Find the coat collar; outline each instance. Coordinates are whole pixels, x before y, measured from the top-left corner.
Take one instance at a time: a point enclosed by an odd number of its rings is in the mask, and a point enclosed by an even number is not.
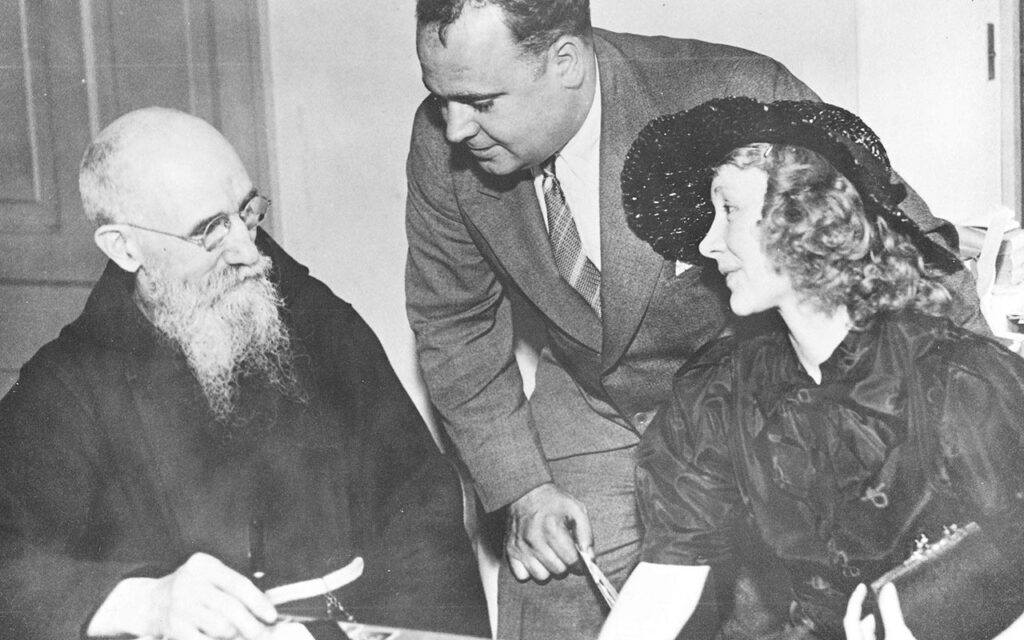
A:
[[[892,428],[895,432],[880,438],[890,444],[902,441],[905,436],[906,358],[899,340],[906,341],[906,336],[891,336],[898,323],[880,320],[864,331],[850,331],[821,367],[822,382],[818,385],[808,376],[799,363],[785,331],[780,329],[759,340],[760,346],[753,346],[745,359],[753,357],[756,361],[748,365],[768,373],[759,377],[751,391],[763,415],[769,421],[797,406],[824,406],[838,404],[851,408],[854,413],[873,416]]]
[[[594,43],[601,71],[602,107],[600,167],[600,201],[602,268],[602,323],[557,272],[531,175],[524,171],[507,177],[491,176],[477,170],[456,150],[455,162],[464,164],[455,176],[467,220],[518,287],[553,322],[590,349],[601,352],[603,368],[611,368],[625,351],[645,312],[664,261],[627,228],[622,203],[620,176],[627,150],[642,127],[657,114],[645,88],[631,63],[597,32]]]

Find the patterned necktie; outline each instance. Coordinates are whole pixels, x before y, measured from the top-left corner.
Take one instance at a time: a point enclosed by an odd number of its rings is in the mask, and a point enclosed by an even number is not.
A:
[[[543,175],[543,189],[548,218],[548,227],[556,265],[561,276],[584,298],[600,318],[601,313],[600,302],[600,272],[584,253],[576,225],[559,182],[554,172],[554,158],[542,167]]]

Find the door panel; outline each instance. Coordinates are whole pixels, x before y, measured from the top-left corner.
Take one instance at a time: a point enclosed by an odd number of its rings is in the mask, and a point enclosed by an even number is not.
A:
[[[269,185],[257,5],[246,0],[10,0],[0,3],[0,131],[0,393],[4,393],[23,361],[79,313],[89,289],[106,261],[92,242],[92,226],[83,217],[77,189],[77,172],[81,154],[95,131],[130,109],[158,104],[195,113],[221,129],[236,148],[257,185]]]

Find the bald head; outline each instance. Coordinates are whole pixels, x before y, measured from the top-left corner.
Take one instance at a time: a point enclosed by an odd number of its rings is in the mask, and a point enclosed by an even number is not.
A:
[[[168,213],[162,203],[178,193],[220,188],[235,191],[242,188],[249,179],[241,160],[224,136],[204,120],[183,112],[166,108],[152,107],[129,112],[108,125],[87,148],[80,167],[79,186],[86,216],[97,225],[119,222],[136,222],[158,218]]]

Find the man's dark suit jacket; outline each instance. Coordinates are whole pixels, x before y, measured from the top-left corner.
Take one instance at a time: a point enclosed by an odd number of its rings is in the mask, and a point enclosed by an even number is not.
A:
[[[658,256],[626,227],[619,179],[625,154],[641,128],[654,117],[686,109],[713,98],[743,94],[763,101],[818,98],[776,61],[742,49],[690,40],[640,36],[595,30],[595,47],[601,76],[600,205],[602,272],[602,315],[600,320],[558,274],[531,177],[527,170],[503,178],[480,172],[469,154],[445,141],[443,121],[434,102],[426,100],[416,114],[408,165],[407,231],[408,235],[407,305],[428,392],[471,475],[486,510],[498,509],[552,478],[546,460],[636,445],[658,403],[668,397],[672,375],[687,357],[722,330],[729,318],[725,286],[715,269],[696,266],[676,275],[675,265]],[[549,345],[541,352],[533,397],[527,402],[513,352],[513,305],[523,305],[542,319]],[[927,231],[946,232],[949,226],[933,218],[916,195],[907,212]],[[954,284],[974,301],[962,315],[978,317],[970,280],[960,276]]]

